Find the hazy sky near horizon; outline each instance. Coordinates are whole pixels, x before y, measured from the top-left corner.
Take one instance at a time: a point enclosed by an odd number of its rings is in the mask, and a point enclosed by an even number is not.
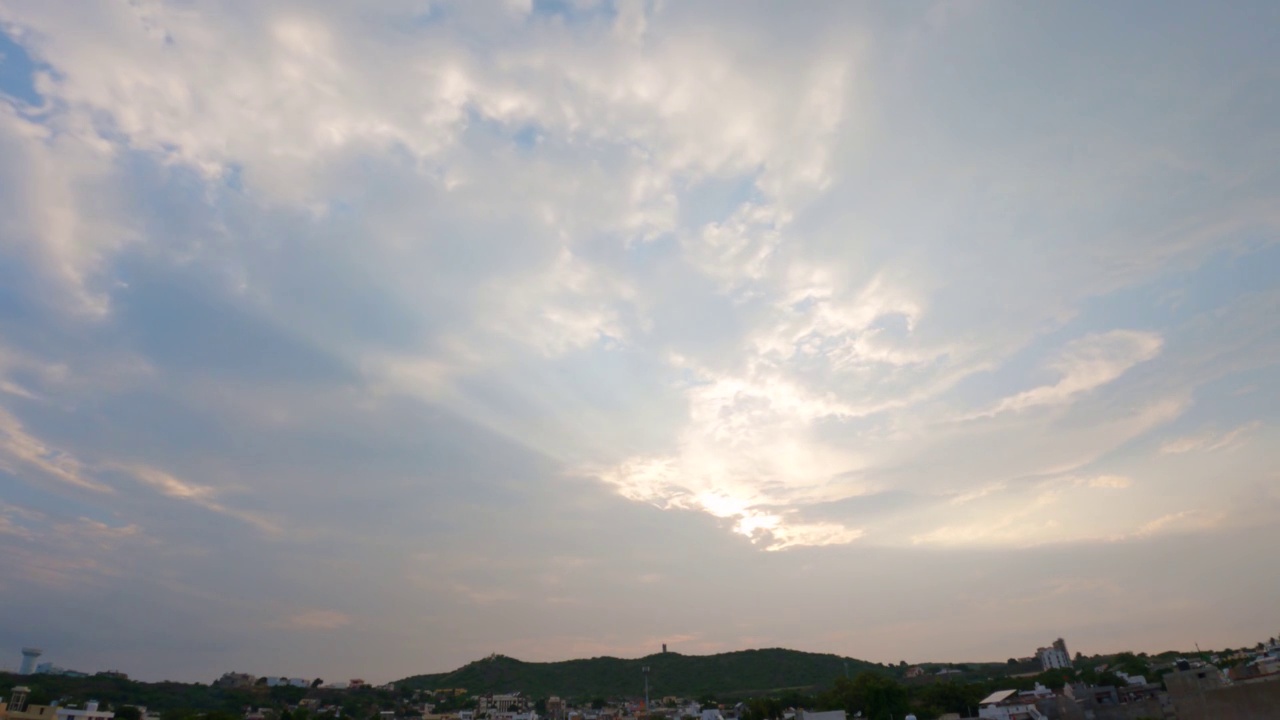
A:
[[[883,661],[1006,659],[1063,636],[1073,652],[1239,646],[1280,631],[1280,416],[1280,2],[809,2],[302,0],[277,2],[0,0],[0,666],[16,667],[24,643],[65,667],[207,682],[226,671],[383,680],[451,668],[494,651],[530,660],[779,645]]]

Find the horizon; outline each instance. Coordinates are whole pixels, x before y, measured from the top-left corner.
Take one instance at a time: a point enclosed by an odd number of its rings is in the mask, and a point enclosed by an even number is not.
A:
[[[384,678],[416,668],[455,667],[496,650],[516,658],[632,656],[665,643],[691,654],[770,645],[873,659],[1023,657],[1043,632],[1095,651],[1252,643],[1280,626],[1280,237],[1280,2],[993,3],[937,0],[787,4],[762,0],[277,0],[229,5],[208,0],[0,0],[0,608],[0,648],[38,642],[60,666],[128,669],[136,677],[212,678],[231,668]]]
[[[504,659],[526,664],[552,664],[590,660],[608,660],[635,661],[668,655],[699,658],[730,654],[776,650],[829,656],[845,660],[852,660],[880,667],[893,668],[901,667],[900,663],[906,662],[908,667],[936,665],[1004,665],[1010,657],[1022,660],[1035,660],[1034,648],[1031,655],[1012,654],[1005,659],[931,660],[908,661],[901,658],[897,661],[881,661],[828,651],[804,650],[780,646],[743,648],[704,653],[682,653],[677,650],[660,650],[648,654],[629,657],[606,655],[540,660],[529,660],[497,652],[467,661],[447,670],[415,672],[388,679],[369,680],[358,672],[335,675],[333,679],[322,678],[326,684],[346,682],[357,677],[374,686],[402,681],[421,676],[448,675],[474,664],[496,659]],[[1080,653],[1086,658],[1111,656],[1127,652],[1140,656],[1157,657],[1171,654],[1190,657],[1215,654],[1229,649],[1233,650],[1256,647],[1256,642],[1245,645],[1227,645],[1190,651],[1170,649],[1156,652],[1132,648],[1094,653]],[[173,682],[210,685],[216,678],[206,681],[197,679],[155,678],[142,679],[123,668],[96,669],[92,670],[68,666],[67,669],[85,672],[91,677],[98,672],[112,671],[125,672],[131,681],[147,683]],[[274,677],[300,677],[314,680],[318,676],[298,675],[287,673],[280,675],[267,675],[256,673],[247,673],[259,678]],[[21,676],[18,671],[0,662],[0,672]],[[229,668],[218,672],[218,676],[230,672],[243,672],[243,668]],[[1081,651],[1072,651],[1072,657]]]

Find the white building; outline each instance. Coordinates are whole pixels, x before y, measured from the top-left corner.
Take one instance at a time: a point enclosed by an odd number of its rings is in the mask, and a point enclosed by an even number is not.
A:
[[[1047,720],[1046,716],[1039,711],[1035,704],[1034,693],[1029,697],[1020,696],[1016,690],[1004,690],[993,693],[979,703],[979,718],[994,720]]]
[[[1059,638],[1051,646],[1039,648],[1036,652],[1036,656],[1040,663],[1043,671],[1072,667],[1072,661],[1063,639]]]
[[[1121,671],[1116,671],[1115,675],[1126,683],[1126,685],[1144,685],[1148,683],[1144,675],[1130,675]]]
[[[85,709],[78,709],[66,707],[55,707],[57,720],[111,720],[114,716],[114,712],[99,709],[99,703],[96,701],[91,701],[86,704]]]

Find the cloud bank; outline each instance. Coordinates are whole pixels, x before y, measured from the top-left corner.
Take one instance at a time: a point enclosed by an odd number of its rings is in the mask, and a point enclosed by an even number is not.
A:
[[[1122,8],[818,5],[803,13],[765,2],[269,2],[230,7],[206,2],[0,3],[0,578],[0,598],[33,619],[30,629],[0,626],[0,641],[62,647],[66,661],[207,678],[225,669],[392,677],[452,666],[488,653],[644,652],[658,638],[678,638],[703,651],[766,643],[886,659],[1025,655],[1023,632],[1093,644],[1177,645],[1186,626],[1233,646],[1252,640],[1275,588],[1226,602],[1187,590],[1256,576],[1249,553],[1181,567],[1182,581],[1153,559],[1192,547],[1267,547],[1280,524],[1273,460],[1280,308],[1274,72],[1276,9],[1266,3],[1214,9],[1168,2],[1139,22]],[[118,632],[60,623],[41,609],[72,585],[111,611]],[[994,599],[987,579],[1015,567],[1026,584]],[[1151,618],[1118,634],[1105,617],[1138,606]],[[854,595],[860,620],[843,635],[828,632]],[[686,600],[700,582],[722,587],[718,602]],[[874,582],[883,598],[863,598],[853,581]]]

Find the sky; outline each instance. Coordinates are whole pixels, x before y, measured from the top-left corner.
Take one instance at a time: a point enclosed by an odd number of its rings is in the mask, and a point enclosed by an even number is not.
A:
[[[25,644],[62,666],[207,683],[226,671],[380,681],[453,668],[495,652],[532,661],[783,646],[893,663],[1020,658],[1062,636],[1073,653],[1241,646],[1280,630],[1280,469],[1280,4],[1270,1],[833,2],[301,0],[275,2],[0,0],[0,667],[16,667]]]

